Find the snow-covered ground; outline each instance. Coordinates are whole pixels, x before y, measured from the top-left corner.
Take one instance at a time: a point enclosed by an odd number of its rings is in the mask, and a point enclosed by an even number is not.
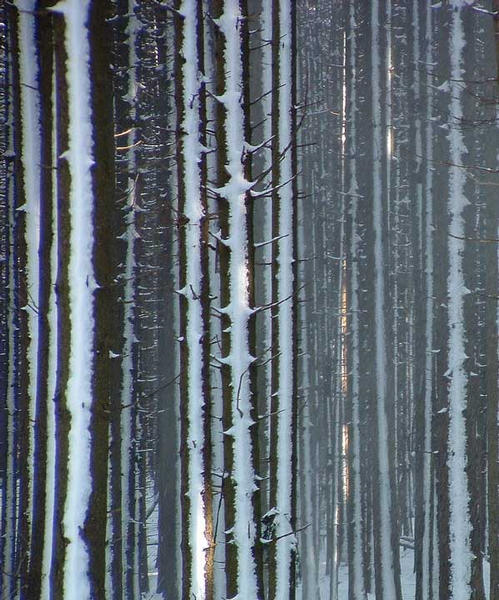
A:
[[[404,600],[415,600],[415,575],[413,570],[414,558],[414,553],[412,549],[401,547],[400,551],[401,573],[402,593]],[[338,579],[339,583],[338,590],[338,600],[348,600],[348,569],[346,565],[342,564],[339,569],[339,574]],[[329,576],[324,574],[321,579],[320,592],[320,600],[330,600]],[[369,594],[369,600],[374,600],[375,594]],[[323,563],[323,567],[326,565]]]
[[[415,600],[415,574],[413,569],[414,561],[414,553],[413,549],[401,547],[400,550],[401,575],[402,593],[403,600]],[[339,569],[339,573],[338,600],[348,600],[348,569],[346,565],[342,564]],[[490,566],[488,560],[483,560],[483,574],[486,599],[490,598],[489,586],[490,580]],[[329,576],[325,575],[321,578],[320,593],[320,600],[331,600],[329,588]],[[375,594],[370,594],[367,600],[374,600]],[[324,570],[325,562],[322,561],[321,565]]]

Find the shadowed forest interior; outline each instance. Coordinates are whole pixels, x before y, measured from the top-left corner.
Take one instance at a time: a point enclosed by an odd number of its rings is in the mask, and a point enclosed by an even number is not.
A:
[[[498,305],[498,0],[6,0],[0,4],[0,596],[2,600],[499,600]]]

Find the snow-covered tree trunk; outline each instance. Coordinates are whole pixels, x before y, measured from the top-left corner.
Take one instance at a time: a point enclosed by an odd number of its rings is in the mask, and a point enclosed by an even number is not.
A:
[[[17,467],[17,425],[15,399],[16,391],[16,368],[18,355],[17,336],[17,270],[15,180],[16,169],[14,139],[14,69],[16,45],[16,16],[14,7],[10,6],[5,9],[8,26],[6,44],[6,66],[7,72],[5,80],[8,85],[6,103],[6,156],[8,160],[6,164],[5,199],[6,206],[5,215],[7,220],[5,239],[5,248],[6,273],[5,282],[7,287],[5,315],[5,352],[6,362],[4,391],[5,423],[5,432],[3,464],[5,471],[2,481],[1,563],[2,567],[0,592],[7,597],[16,595],[16,580],[9,575],[16,571],[15,548],[17,521],[16,511],[17,499],[16,471]]]
[[[385,219],[386,199],[384,195],[386,191],[383,168],[386,158],[385,154],[386,140],[384,135],[383,100],[383,81],[385,65],[383,47],[381,38],[383,29],[383,13],[377,0],[372,0],[370,18],[371,53],[372,117],[373,121],[372,138],[373,166],[372,175],[372,211],[374,242],[373,248],[374,260],[374,285],[375,337],[376,411],[377,480],[375,488],[375,513],[377,524],[375,528],[375,538],[377,553],[375,561],[377,594],[396,599],[400,598],[396,512],[394,504],[393,450],[390,446],[391,436],[389,426],[389,418],[391,394],[388,384],[389,365],[387,361],[387,301],[385,264],[386,250],[386,230]]]
[[[465,412],[467,401],[468,377],[465,361],[464,299],[468,291],[465,286],[463,267],[464,241],[463,237],[465,233],[463,211],[467,203],[465,192],[465,173],[462,167],[466,150],[460,122],[463,117],[462,82],[464,75],[463,65],[465,46],[463,15],[463,1],[455,0],[451,7],[449,39],[450,73],[450,112],[449,135],[449,190],[448,209],[450,217],[448,243],[449,262],[447,279],[448,301],[448,366],[449,410],[448,453],[447,462],[449,477],[450,576],[449,590],[452,600],[464,600],[470,597],[471,564],[472,558],[470,547],[471,525],[469,511],[469,493],[466,469],[467,461],[467,442]]]
[[[296,541],[294,531],[294,498],[293,449],[296,443],[296,401],[295,378],[296,311],[295,256],[295,226],[296,210],[293,184],[294,116],[292,54],[294,46],[294,34],[292,25],[291,4],[285,0],[275,0],[273,4],[272,57],[273,61],[272,116],[272,214],[273,226],[272,237],[275,241],[272,248],[272,352],[271,457],[271,485],[270,508],[275,514],[273,522],[274,534],[269,570],[269,597],[281,600],[294,596],[294,558]]]
[[[259,182],[255,189],[262,190],[268,187],[271,181],[272,95],[272,2],[262,1],[259,6],[261,31],[257,33],[259,49],[250,53],[250,71],[260,74],[254,86],[250,86],[251,101],[255,107],[250,117],[259,124],[251,130],[252,140],[257,140],[252,158],[252,172],[259,174]],[[259,458],[257,472],[261,480],[260,506],[262,515],[270,510],[269,479],[270,432],[272,347],[271,334],[272,329],[270,310],[261,310],[255,316],[256,346],[256,391],[257,409],[260,421],[257,426],[258,436]],[[254,261],[254,274],[255,306],[270,306],[272,299],[272,206],[271,198],[265,196],[253,202]],[[256,35],[251,35],[251,40],[254,45]],[[263,524],[263,538],[267,535]]]
[[[207,266],[207,241],[206,236],[207,216],[206,177],[204,154],[206,122],[202,76],[203,66],[203,16],[200,2],[185,0],[178,5],[179,17],[177,24],[177,45],[180,50],[177,60],[176,80],[177,128],[180,137],[177,143],[178,191],[178,212],[182,220],[179,245],[180,259],[180,304],[182,459],[182,517],[183,597],[213,598],[213,540],[210,444],[210,341],[209,318],[210,305]]]
[[[497,291],[499,287],[497,248],[493,244],[488,248],[487,267],[487,292],[492,296],[487,303],[486,322],[494,324],[488,332],[487,341],[487,419],[488,441],[487,466],[488,506],[488,555],[490,567],[490,576],[489,581],[490,599],[499,597],[499,572],[491,566],[499,562],[499,427],[498,418],[499,410],[498,387],[498,356],[497,339],[499,327],[499,307],[497,307]],[[499,231],[498,222],[499,212],[496,201],[492,199],[489,205],[489,219],[486,231],[489,239],[499,239]]]
[[[349,315],[348,319],[349,335],[348,354],[347,358],[349,367],[348,392],[350,411],[347,417],[350,421],[349,436],[349,457],[348,474],[350,491],[348,516],[349,554],[349,600],[366,600],[366,592],[364,574],[363,529],[362,524],[363,516],[362,505],[360,451],[361,438],[360,415],[360,387],[359,383],[360,359],[359,353],[360,335],[359,262],[361,233],[359,230],[358,217],[359,192],[357,180],[357,135],[358,123],[357,94],[359,59],[357,40],[357,25],[355,4],[351,3],[348,9],[348,30],[346,52],[347,106],[346,116],[348,125],[346,147],[346,173],[345,190],[348,195],[349,219],[348,244],[347,253]]]
[[[424,109],[425,121],[423,129],[423,144],[426,161],[424,168],[423,192],[424,212],[422,216],[424,225],[422,246],[423,248],[424,286],[426,299],[424,331],[425,341],[424,390],[422,417],[422,427],[423,431],[421,449],[422,470],[420,474],[422,493],[421,513],[422,517],[421,564],[420,569],[417,573],[417,578],[421,578],[417,588],[423,600],[431,600],[437,592],[434,584],[438,577],[437,563],[433,557],[436,551],[433,545],[433,535],[435,526],[434,513],[434,479],[432,475],[432,422],[434,366],[434,300],[433,209],[432,187],[433,183],[433,146],[434,140],[432,118],[433,113],[432,98],[431,75],[428,71],[425,77],[425,92]],[[433,57],[433,49],[432,20],[431,7],[425,7],[424,20],[426,47],[424,58],[426,64],[431,64]],[[415,11],[419,11],[419,5],[415,2]]]
[[[57,286],[59,314],[59,389],[56,428],[56,470],[59,483],[56,487],[54,523],[58,535],[52,556],[54,593],[85,598],[104,594],[107,490],[107,468],[109,409],[116,368],[113,364],[117,348],[116,320],[108,319],[116,304],[115,267],[113,247],[114,213],[106,201],[114,192],[112,95],[108,87],[111,80],[106,70],[110,62],[109,45],[110,37],[106,30],[107,3],[68,2],[57,5],[55,19],[64,25],[64,48],[60,37],[56,42],[57,79],[67,90],[67,97],[58,85],[57,105],[58,155],[59,159],[58,232],[57,236],[59,269]]]
[[[35,40],[34,2],[27,0],[15,2],[13,10],[17,11],[16,26],[16,53],[13,72],[14,145],[16,170],[16,217],[18,234],[17,243],[19,279],[16,292],[19,303],[18,339],[20,344],[20,352],[17,366],[19,387],[16,396],[17,409],[16,418],[19,436],[17,473],[19,477],[18,520],[18,529],[16,537],[16,585],[22,594],[27,590],[30,559],[31,536],[38,533],[37,527],[43,525],[43,514],[36,514],[39,507],[33,503],[35,471],[44,472],[43,457],[37,465],[34,460],[35,440],[34,422],[43,406],[37,405],[39,272],[40,171],[40,110],[38,86],[38,59]],[[36,439],[38,448],[43,435],[39,429]],[[37,522],[33,521],[33,516],[42,518]]]
[[[59,423],[67,436],[63,449],[58,447],[59,460],[66,482],[61,519],[62,536],[67,540],[64,550],[60,586],[53,591],[69,597],[76,595],[83,598],[91,598],[91,589],[88,573],[90,561],[88,545],[82,535],[91,493],[90,460],[91,437],[89,429],[91,416],[93,368],[94,303],[93,294],[96,284],[92,255],[94,240],[93,217],[94,201],[90,168],[93,161],[91,123],[89,45],[87,24],[89,1],[80,3],[74,1],[57,6],[63,16],[65,27],[64,53],[66,62],[57,66],[64,69],[64,83],[68,88],[67,101],[67,123],[59,117],[58,126],[67,127],[67,146],[59,151],[67,165],[69,181],[67,190],[69,194],[65,230],[70,235],[60,257],[66,270],[64,291],[61,290],[67,312],[64,351],[69,353],[67,364],[67,378],[64,382],[65,423]],[[62,246],[62,231],[59,238]]]
[[[136,50],[138,22],[135,12],[136,4],[135,0],[127,0],[123,12],[129,16],[126,30],[128,55],[126,58],[128,82],[126,97],[129,106],[129,128],[126,136],[127,156],[127,166],[125,182],[127,194],[126,212],[127,218],[124,278],[124,340],[122,354],[122,362],[121,409],[120,413],[121,427],[121,536],[121,566],[122,588],[124,596],[131,600],[139,594],[138,577],[137,522],[136,477],[136,425],[137,417],[135,404],[136,398],[136,388],[133,381],[136,376],[136,241],[136,215],[137,203],[136,190],[138,178],[137,167],[136,146],[138,139],[136,124],[137,82],[137,59]]]
[[[51,24],[52,14],[40,40],[41,71],[46,74],[41,84],[43,115],[42,123],[46,129],[45,138],[41,138],[44,150],[41,156],[46,157],[46,163],[52,167],[46,175],[42,187],[42,199],[45,209],[45,218],[49,220],[46,226],[46,246],[50,248],[49,269],[45,272],[50,291],[47,305],[48,348],[46,369],[47,373],[46,396],[47,401],[46,434],[46,458],[44,541],[42,556],[41,585],[41,597],[50,597],[52,586],[51,574],[54,539],[54,524],[56,485],[56,421],[57,417],[55,407],[59,351],[58,346],[57,302],[56,283],[58,279],[58,203],[56,179],[53,175],[58,162],[56,129],[57,111],[57,97],[55,79],[55,63],[52,45],[53,31]],[[40,302],[40,311],[44,310],[43,302]],[[51,233],[52,237],[49,243]]]
[[[53,536],[52,529],[54,485],[54,431],[55,421],[54,404],[57,343],[55,295],[54,288],[56,279],[57,249],[55,237],[55,212],[56,208],[54,168],[58,159],[55,154],[55,108],[53,38],[50,13],[46,13],[37,21],[37,47],[39,59],[40,126],[39,135],[40,153],[39,162],[47,168],[40,168],[39,221],[39,275],[38,320],[37,399],[35,421],[33,511],[33,532],[31,537],[30,568],[27,595],[34,597],[48,595],[48,589]]]
[[[221,304],[217,309],[222,318],[222,355],[220,359],[223,400],[224,452],[224,503],[226,542],[225,551],[227,595],[242,600],[262,597],[262,571],[256,496],[258,488],[255,469],[254,426],[254,401],[250,379],[255,358],[251,353],[251,331],[253,315],[252,266],[250,261],[251,183],[248,179],[247,155],[248,149],[248,100],[245,76],[248,63],[247,17],[244,4],[236,0],[226,0],[214,3],[216,71],[217,116],[216,133],[218,164],[218,206],[221,230],[217,237],[220,255]]]
[[[137,448],[136,429],[137,417],[136,394],[136,304],[137,270],[136,257],[137,163],[137,153],[138,131],[136,127],[137,81],[136,39],[139,26],[134,10],[136,6],[135,0],[122,0],[117,4],[116,11],[120,19],[115,31],[114,109],[115,135],[117,154],[125,153],[125,160],[118,162],[116,170],[116,190],[120,205],[122,226],[126,229],[120,236],[124,256],[119,279],[122,291],[123,319],[123,338],[121,343],[120,360],[119,406],[115,405],[112,411],[109,492],[108,504],[111,517],[108,521],[108,534],[112,541],[107,547],[108,578],[106,582],[106,593],[111,597],[132,599],[139,595],[138,578],[139,573],[137,543],[138,536],[136,474],[136,452]]]

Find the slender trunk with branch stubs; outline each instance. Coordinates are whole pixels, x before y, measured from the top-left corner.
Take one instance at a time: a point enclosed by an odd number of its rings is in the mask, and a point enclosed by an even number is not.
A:
[[[470,547],[471,526],[469,512],[469,495],[466,468],[467,437],[465,415],[468,380],[465,362],[466,358],[464,320],[464,297],[468,292],[465,286],[463,270],[464,236],[465,232],[463,213],[466,204],[465,189],[466,174],[461,167],[466,153],[466,149],[460,123],[463,116],[462,95],[463,65],[465,46],[462,0],[454,0],[452,8],[449,43],[451,85],[450,102],[450,114],[449,149],[451,166],[449,172],[449,192],[448,209],[450,218],[448,242],[449,263],[447,281],[448,305],[448,362],[449,422],[447,463],[449,478],[450,572],[450,594],[453,600],[464,600],[470,597],[471,591],[470,586],[472,557]]]
[[[272,236],[276,241],[273,245],[272,265],[273,271],[272,284],[272,396],[271,441],[271,486],[270,507],[274,513],[274,541],[271,552],[269,597],[279,600],[294,597],[294,565],[295,545],[293,500],[294,488],[294,478],[292,466],[292,454],[296,439],[294,374],[295,370],[295,329],[296,291],[294,263],[295,259],[295,201],[293,183],[293,160],[294,142],[293,117],[294,113],[292,55],[294,44],[294,34],[292,25],[291,4],[285,0],[274,0],[273,5],[272,33],[273,63],[272,140],[272,213],[273,227]]]
[[[203,23],[199,1],[185,0],[177,7],[183,18],[177,23],[177,38],[180,49],[176,73],[177,127],[182,136],[177,145],[178,189],[178,212],[185,222],[180,231],[179,243],[180,257],[180,327],[181,343],[182,462],[183,483],[182,516],[183,593],[184,597],[209,598],[213,597],[213,553],[211,501],[211,469],[208,460],[211,452],[205,422],[210,420],[209,366],[210,362],[209,333],[209,290],[206,271],[207,251],[205,225],[207,215],[206,196],[206,176],[203,155],[205,150],[202,138],[206,121],[203,100],[204,95],[202,79]]]
[[[38,58],[35,40],[35,20],[31,12],[35,3],[18,1],[9,9],[11,52],[10,58],[12,127],[11,150],[13,161],[12,213],[10,217],[9,236],[12,242],[9,253],[16,272],[9,283],[14,303],[8,302],[9,312],[14,311],[11,318],[7,316],[8,330],[14,325],[15,330],[7,335],[14,355],[9,355],[9,360],[15,356],[15,365],[9,365],[7,377],[7,408],[11,422],[7,425],[7,453],[12,455],[14,462],[7,461],[14,471],[7,473],[7,480],[15,477],[14,487],[7,490],[7,526],[14,526],[14,530],[2,532],[4,547],[10,556],[5,556],[7,565],[3,571],[10,579],[11,593],[25,594],[29,585],[30,549],[32,533],[37,532],[37,524],[32,522],[39,505],[34,507],[33,498],[35,470],[34,458],[35,440],[35,413],[37,409],[39,269],[40,167],[40,103],[38,85]],[[36,468],[36,474],[44,471],[43,458]],[[39,443],[44,434],[40,430],[36,438]],[[6,581],[5,594],[9,593]]]
[[[348,387],[350,414],[349,443],[350,441],[348,474],[350,491],[348,516],[349,556],[349,600],[366,600],[363,559],[362,506],[360,456],[361,433],[360,424],[359,387],[359,347],[360,341],[359,280],[358,257],[360,253],[359,242],[361,238],[358,229],[358,194],[356,150],[357,140],[357,82],[359,62],[356,35],[357,26],[354,2],[348,8],[348,32],[346,52],[347,94],[348,102],[346,115],[349,123],[346,145],[346,156],[349,157],[346,166],[346,190],[349,195],[348,201],[350,226],[349,230],[348,265],[348,294],[350,310],[349,323],[350,332],[348,349],[349,379]]]
[[[390,598],[401,598],[398,559],[397,528],[394,501],[393,456],[389,420],[389,407],[391,391],[388,384],[388,375],[390,367],[387,361],[387,297],[385,273],[386,200],[385,196],[386,186],[383,171],[386,143],[383,133],[383,70],[386,66],[381,36],[383,31],[381,3],[375,0],[371,4],[370,32],[371,36],[371,73],[372,91],[371,95],[373,123],[372,134],[373,158],[372,185],[372,212],[374,236],[373,252],[374,256],[374,269],[375,354],[376,389],[377,475],[378,480],[375,487],[376,517],[375,539],[377,549],[376,568],[376,583],[377,593]]]
[[[38,339],[38,361],[35,440],[34,449],[34,465],[35,473],[33,493],[34,498],[33,527],[28,593],[29,597],[48,596],[50,565],[53,538],[52,531],[54,484],[54,403],[57,343],[55,294],[54,289],[56,278],[57,251],[54,228],[56,207],[54,170],[57,159],[55,152],[55,108],[53,38],[52,15],[48,12],[39,16],[37,22],[38,29],[37,34],[39,60],[40,120],[40,163],[53,168],[41,168],[40,173],[39,221],[40,225],[39,262]]]
[[[50,597],[51,589],[51,568],[54,542],[53,523],[55,511],[55,485],[56,425],[56,415],[55,406],[58,347],[56,285],[58,274],[58,232],[57,228],[58,216],[58,204],[56,178],[46,174],[45,185],[42,185],[42,198],[46,212],[51,211],[45,217],[50,220],[45,236],[53,235],[50,244],[46,244],[50,249],[49,268],[44,274],[51,273],[47,278],[50,289],[47,308],[48,338],[46,395],[47,400],[46,443],[47,460],[46,465],[44,540],[42,559],[42,570],[41,593],[42,597]],[[41,40],[41,70],[49,80],[50,89],[44,89],[42,80],[42,96],[44,100],[42,106],[45,110],[43,119],[44,127],[47,127],[46,138],[41,137],[44,150],[43,156],[47,156],[47,163],[53,167],[49,172],[53,175],[57,162],[57,141],[55,124],[57,117],[55,70],[55,63],[52,45],[53,37],[52,15],[50,15]],[[46,24],[46,18],[42,22]]]
[[[108,489],[110,468],[120,482],[121,464],[121,450],[109,455],[110,424],[113,420],[114,430],[120,420],[121,404],[121,370],[123,335],[123,286],[119,279],[125,245],[123,240],[125,233],[122,212],[116,205],[109,207],[109,197],[115,197],[115,152],[113,107],[112,50],[113,37],[111,19],[114,12],[110,0],[91,1],[86,24],[88,29],[89,57],[91,149],[95,161],[91,173],[91,190],[93,194],[94,210],[93,216],[94,240],[92,259],[97,287],[94,292],[95,312],[95,328],[93,366],[94,376],[92,383],[92,403],[90,413],[90,469],[92,489],[83,534],[89,548],[91,592],[93,596],[105,596],[109,557],[106,529],[111,520],[103,513],[108,504]],[[116,555],[121,560],[121,545],[118,540],[112,540]],[[116,588],[121,591],[121,579],[116,575]],[[122,536],[121,528],[117,529]]]
[[[432,555],[437,552],[433,545],[434,515],[434,499],[432,469],[432,420],[434,361],[433,357],[434,339],[434,300],[433,209],[433,200],[432,196],[433,174],[432,162],[433,152],[432,96],[431,75],[428,71],[425,77],[425,92],[424,107],[425,121],[422,129],[423,145],[426,159],[423,176],[423,198],[424,212],[422,216],[424,225],[423,240],[422,244],[423,250],[424,286],[426,299],[424,320],[425,336],[424,393],[421,426],[423,430],[421,448],[422,456],[420,460],[422,465],[420,485],[422,490],[421,523],[421,566],[417,573],[417,579],[421,582],[417,587],[423,600],[429,600],[434,597],[434,583],[439,574]],[[432,24],[431,7],[427,7],[424,14],[424,29],[426,41],[425,62],[429,65],[433,59],[432,36]],[[415,11],[419,10],[419,4],[415,2]]]
[[[18,12],[18,44],[20,124],[16,129],[19,135],[19,155],[22,172],[18,174],[18,201],[23,204],[16,209],[24,212],[24,240],[25,265],[21,270],[26,292],[26,305],[21,307],[26,314],[26,321],[21,317],[21,332],[26,332],[27,338],[22,342],[26,356],[25,380],[21,382],[26,402],[25,406],[20,405],[19,420],[21,434],[19,458],[20,486],[19,540],[18,544],[20,588],[24,594],[28,584],[29,548],[32,533],[41,538],[40,531],[36,528],[43,525],[43,511],[39,513],[41,503],[33,504],[33,493],[35,476],[44,473],[44,458],[38,454],[38,463],[34,461],[35,439],[34,422],[39,422],[36,438],[38,451],[43,447],[43,404],[37,402],[38,318],[40,281],[39,276],[40,184],[40,101],[38,87],[38,65],[37,46],[35,42],[35,19],[32,13],[35,3],[31,0],[15,2]],[[42,493],[44,477],[40,477],[41,488],[36,489],[38,494]]]
[[[217,310],[222,318],[222,355],[220,359],[224,409],[224,467],[227,479],[224,483],[226,546],[226,584],[228,597],[238,596],[241,600],[259,598],[262,594],[260,542],[257,533],[260,525],[256,521],[257,507],[255,495],[258,489],[255,470],[254,425],[254,401],[250,379],[255,358],[251,355],[250,334],[254,314],[252,292],[252,267],[249,247],[251,214],[250,195],[251,183],[248,179],[247,135],[248,103],[243,75],[248,56],[245,3],[238,0],[226,0],[214,3],[216,68],[217,102],[217,126],[218,186],[217,190],[221,230],[218,236],[221,273],[221,305]]]
[[[15,556],[15,544],[17,524],[16,512],[17,500],[16,472],[17,466],[17,432],[15,399],[18,356],[17,314],[18,310],[17,285],[17,254],[16,241],[17,235],[15,193],[15,183],[16,169],[13,128],[15,120],[13,91],[15,52],[17,46],[15,34],[15,11],[11,5],[6,10],[6,16],[9,20],[9,27],[7,39],[7,69],[6,80],[8,84],[7,109],[7,154],[11,159],[7,164],[5,197],[7,222],[5,239],[6,277],[7,290],[5,316],[5,352],[6,360],[5,381],[3,390],[5,394],[5,431],[3,463],[5,471],[2,481],[2,507],[1,540],[0,544],[2,569],[0,590],[5,597],[16,596],[16,579],[10,576],[16,571]]]
[[[85,24],[88,17],[89,2],[81,3],[78,8],[74,3],[59,7],[67,12],[62,14],[65,26],[64,52],[63,75],[68,91],[65,119],[60,115],[57,126],[67,131],[66,147],[62,150],[68,171],[69,187],[69,214],[61,215],[69,232],[69,247],[73,252],[68,256],[65,245],[59,248],[65,253],[58,259],[64,262],[65,285],[59,288],[66,309],[64,349],[69,350],[64,393],[65,404],[64,425],[67,442],[58,448],[58,458],[66,473],[66,488],[61,513],[63,537],[68,541],[63,550],[63,561],[56,593],[67,595],[77,594],[84,599],[90,597],[90,583],[88,578],[89,558],[88,547],[80,534],[83,528],[91,492],[90,472],[90,412],[92,393],[92,376],[94,317],[93,289],[95,278],[92,262],[92,248],[94,243],[90,165],[93,158],[91,152],[89,56],[88,36]],[[62,437],[60,429],[57,437]]]
[[[112,364],[117,348],[116,321],[108,316],[115,311],[116,297],[113,244],[116,233],[112,211],[106,201],[114,191],[112,93],[108,86],[111,79],[107,70],[110,63],[109,45],[110,37],[106,30],[107,3],[69,2],[57,7],[58,24],[64,24],[64,51],[59,44],[57,63],[58,77],[67,87],[67,96],[59,94],[60,111],[57,118],[59,157],[68,167],[59,173],[68,196],[58,223],[59,257],[62,280],[58,288],[58,301],[64,325],[60,330],[61,342],[58,360],[66,364],[58,402],[63,402],[57,420],[56,469],[65,482],[65,489],[58,490],[54,520],[59,522],[64,541],[58,538],[52,561],[54,568],[54,593],[85,598],[104,595],[106,530],[108,425],[109,403],[117,369]]]
[[[127,110],[122,113],[117,112],[122,105],[115,100],[116,113],[115,118],[119,143],[126,139],[127,154],[124,172],[117,171],[117,187],[121,193],[120,182],[124,188],[127,201],[123,210],[126,216],[125,250],[123,296],[123,333],[121,389],[119,423],[120,462],[119,469],[120,482],[116,502],[120,507],[119,514],[120,524],[114,529],[122,535],[114,542],[121,545],[121,550],[115,560],[121,583],[121,592],[126,598],[131,600],[139,595],[137,538],[138,534],[137,516],[138,512],[137,492],[136,461],[137,442],[136,437],[137,410],[135,404],[137,392],[133,382],[136,375],[136,246],[137,233],[136,229],[137,189],[138,182],[136,146],[138,139],[138,131],[136,126],[137,106],[137,60],[136,47],[139,24],[135,12],[136,0],[123,0],[118,6],[118,14],[129,15],[125,30],[126,42],[121,49],[122,67],[126,75],[123,84],[123,98],[127,104]],[[122,122],[127,135],[122,135],[121,126]],[[117,93],[120,88],[117,82],[115,88]]]

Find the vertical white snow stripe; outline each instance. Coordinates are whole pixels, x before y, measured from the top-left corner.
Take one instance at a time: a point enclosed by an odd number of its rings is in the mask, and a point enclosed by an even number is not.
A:
[[[41,594],[41,598],[51,598],[50,574],[52,558],[55,485],[56,424],[55,405],[57,362],[58,353],[57,348],[58,344],[57,327],[57,303],[55,285],[57,278],[58,231],[57,226],[57,186],[54,184],[52,191],[52,213],[51,218],[53,235],[50,259],[50,289],[48,313],[47,318],[49,331],[47,398],[47,473],[45,499],[45,523],[44,532],[45,536],[43,554]],[[55,70],[52,83],[52,167],[57,166],[57,141],[56,137],[57,99],[55,75]],[[53,63],[55,68],[55,59]]]
[[[464,195],[465,177],[464,169],[458,166],[449,166],[449,192],[450,236],[448,236],[449,270],[447,281],[448,291],[448,326],[449,428],[448,451],[449,485],[449,512],[451,577],[450,592],[452,600],[467,600],[471,593],[470,585],[472,556],[470,548],[471,525],[468,505],[469,495],[466,468],[466,431],[464,414],[468,382],[465,366],[464,298],[466,292],[463,270],[464,238],[465,232],[464,227],[463,210],[468,203]],[[462,165],[466,150],[461,125],[463,115],[462,98],[462,82],[465,78],[463,64],[465,43],[461,0],[454,0],[452,10],[449,44],[451,72],[450,91],[450,128],[449,137],[451,165]]]
[[[39,119],[40,111],[38,87],[38,75],[35,34],[34,0],[17,0],[15,4],[19,12],[19,54],[21,121],[22,128],[21,161],[24,180],[25,203],[23,207],[26,216],[25,223],[27,304],[24,308],[27,313],[28,339],[27,355],[28,373],[28,392],[29,430],[27,471],[28,475],[28,502],[26,518],[31,524],[33,507],[33,491],[34,465],[31,459],[34,449],[34,429],[36,404],[38,336],[39,266],[38,258],[40,222],[40,124]]]
[[[205,513],[203,472],[204,474],[203,453],[204,448],[203,409],[205,403],[203,385],[203,346],[201,342],[204,331],[201,298],[202,267],[201,262],[201,235],[202,219],[204,214],[201,195],[201,161],[203,149],[199,137],[200,127],[199,118],[200,102],[199,98],[200,82],[197,42],[198,35],[197,0],[184,0],[179,11],[184,15],[182,52],[184,59],[182,70],[184,88],[182,106],[184,113],[182,128],[185,133],[183,144],[185,201],[184,213],[188,220],[185,230],[185,238],[186,282],[184,294],[187,305],[186,340],[188,356],[187,392],[188,396],[188,492],[190,504],[189,519],[189,540],[192,556],[190,591],[192,596],[200,600],[206,598],[205,579],[205,552],[208,547],[205,531],[206,524]]]
[[[386,409],[387,379],[385,324],[385,292],[384,269],[385,264],[383,230],[382,149],[384,145],[381,118],[381,76],[380,45],[379,0],[373,0],[371,6],[371,18],[372,94],[373,135],[373,225],[374,233],[375,293],[374,302],[375,306],[376,374],[376,394],[378,437],[378,458],[379,484],[381,576],[383,593],[386,598],[396,598],[393,550],[391,546],[391,524],[392,514],[389,469],[388,430]]]
[[[294,371],[293,348],[293,290],[294,286],[293,265],[293,231],[294,205],[293,201],[291,144],[292,140],[292,59],[291,55],[292,31],[291,5],[289,0],[279,0],[280,39],[279,60],[279,76],[282,87],[279,88],[279,117],[278,130],[280,154],[284,155],[280,165],[279,198],[280,207],[279,212],[278,271],[277,281],[278,287],[278,298],[282,301],[278,308],[279,380],[278,396],[279,400],[277,466],[277,492],[276,499],[279,512],[276,529],[277,546],[276,551],[276,600],[283,600],[289,597],[292,554],[296,540],[291,534],[292,500],[292,466],[291,462],[293,415],[293,379]]]
[[[429,71],[426,76],[426,110],[425,145],[426,152],[424,193],[425,203],[425,242],[424,263],[426,290],[425,359],[424,434],[423,483],[423,516],[424,520],[422,546],[422,600],[431,600],[430,592],[432,588],[432,575],[430,561],[430,554],[433,534],[430,513],[433,496],[431,472],[432,426],[433,368],[433,279],[434,275],[433,254],[433,199],[432,195],[433,177],[433,145],[432,102],[433,98],[432,87],[432,75]],[[430,64],[433,58],[432,41],[432,9],[429,3],[426,9],[426,19],[425,34],[427,45],[425,60],[426,64]],[[414,11],[416,15],[419,8],[419,0],[414,0]]]
[[[135,271],[136,267],[135,252],[136,225],[135,216],[135,180],[129,177],[136,172],[136,150],[134,145],[136,140],[136,130],[132,129],[127,138],[129,149],[127,154],[129,197],[129,205],[130,211],[126,226],[126,246],[124,300],[124,342],[123,346],[121,400],[122,404],[125,408],[121,413],[121,492],[122,562],[122,582],[123,590],[127,590],[128,573],[132,572],[134,584],[137,584],[139,573],[137,565],[129,564],[129,531],[133,529],[133,537],[137,540],[137,525],[134,519],[136,512],[134,498],[135,494],[130,495],[131,477],[134,467],[133,459],[135,451],[132,426],[134,417],[133,400],[133,358],[135,333],[134,316],[135,294]],[[128,100],[131,123],[135,123],[136,113],[136,69],[137,57],[135,48],[138,26],[135,10],[136,0],[128,0],[129,19],[126,31],[128,38]],[[134,588],[133,597],[139,597],[139,590]],[[138,554],[134,550],[133,559]]]
[[[2,518],[6,520],[3,531],[5,536],[2,548],[1,565],[2,563],[1,588],[7,598],[9,594],[15,596],[15,585],[10,574],[16,570],[13,559],[17,519],[16,468],[16,408],[15,404],[16,354],[16,282],[15,278],[16,268],[14,231],[15,233],[16,212],[14,204],[14,179],[13,172],[9,169],[7,176],[8,185],[7,192],[8,220],[8,304],[6,313],[7,345],[8,349],[7,362],[6,407],[7,434],[5,442],[7,454],[6,461],[6,480],[3,488],[5,495],[2,499]],[[12,85],[8,85],[8,117],[10,124],[14,122],[13,110],[14,102]],[[14,144],[12,126],[9,130],[7,153],[14,156]],[[8,72],[13,73],[12,55],[8,55]]]
[[[358,262],[360,233],[357,222],[358,203],[357,165],[355,147],[348,149],[355,156],[351,160],[349,190],[351,197],[351,215],[352,229],[350,242],[351,270],[351,360],[352,367],[351,384],[352,418],[352,443],[350,448],[351,458],[351,477],[353,481],[353,523],[352,548],[353,592],[351,596],[354,600],[362,600],[365,596],[365,587],[363,567],[363,554],[361,498],[360,463],[360,430],[359,385],[360,364],[359,353],[360,346],[359,333],[359,275]],[[357,98],[356,31],[355,6],[353,2],[349,6],[350,62],[351,82],[349,86],[350,102],[349,112],[350,136],[355,145],[357,132]]]
[[[232,476],[235,484],[235,520],[232,533],[237,552],[239,598],[257,599],[256,567],[253,552],[256,536],[252,498],[255,490],[254,470],[250,467],[253,453],[250,428],[253,424],[250,414],[250,400],[249,369],[254,359],[249,352],[248,325],[252,310],[249,304],[248,243],[246,195],[252,184],[245,179],[243,159],[245,150],[244,127],[244,116],[241,98],[243,87],[243,74],[241,50],[241,25],[243,18],[238,0],[225,0],[223,14],[218,21],[220,29],[225,37],[224,62],[225,82],[225,93],[221,99],[226,109],[225,121],[228,163],[225,168],[230,178],[220,193],[229,202],[229,238],[223,241],[231,249],[229,270],[230,292],[230,304],[223,309],[231,320],[231,354],[223,360],[231,367],[232,407],[232,435],[234,439],[234,464]]]
[[[94,201],[90,168],[92,164],[92,122],[90,101],[89,46],[87,23],[89,0],[63,0],[53,9],[64,14],[65,22],[66,75],[69,99],[69,147],[65,154],[69,167],[71,179],[70,196],[70,225],[69,290],[71,330],[69,365],[69,376],[66,395],[70,417],[67,495],[64,513],[64,534],[68,541],[64,571],[64,598],[90,599],[90,586],[88,578],[88,549],[81,535],[85,520],[91,490],[90,467],[90,409],[92,401],[94,306],[93,292],[96,285],[92,261],[94,240],[93,231],[93,213]]]

